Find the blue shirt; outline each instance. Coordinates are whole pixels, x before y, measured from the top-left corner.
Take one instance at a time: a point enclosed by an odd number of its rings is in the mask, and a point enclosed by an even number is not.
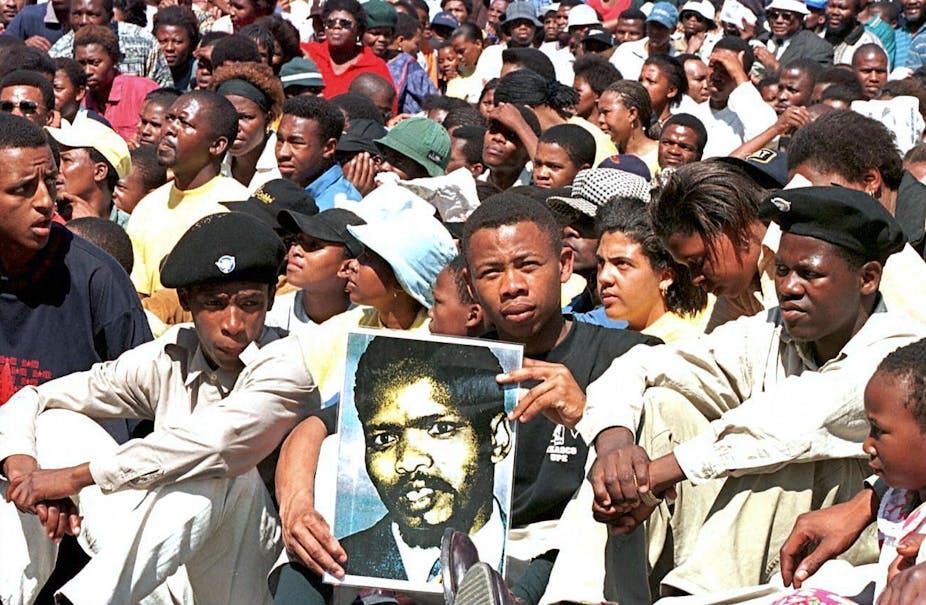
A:
[[[922,66],[926,63],[926,21],[914,32],[910,33],[910,37],[909,48],[905,63],[896,62],[898,66],[904,66],[909,68],[915,70]],[[899,54],[901,50],[901,42],[899,34],[895,39],[897,44],[897,48],[894,54]],[[897,31],[908,32],[904,24]]]
[[[46,22],[46,17],[49,6],[48,2],[35,5],[24,6],[21,10],[7,26],[3,33],[24,40],[37,35],[45,38],[52,44],[62,37],[66,31],[60,23],[54,22]]]
[[[313,196],[320,212],[334,207],[336,201],[362,201],[362,196],[349,180],[344,177],[340,165],[336,163],[306,187],[306,191]]]

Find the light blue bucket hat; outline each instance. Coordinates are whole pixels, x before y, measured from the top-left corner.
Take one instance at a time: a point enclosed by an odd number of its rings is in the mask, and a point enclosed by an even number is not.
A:
[[[433,289],[438,273],[459,253],[451,235],[439,221],[431,217],[405,213],[399,218],[382,220],[364,225],[348,226],[348,231],[364,245],[385,259],[392,269],[402,289],[428,309],[433,305]]]

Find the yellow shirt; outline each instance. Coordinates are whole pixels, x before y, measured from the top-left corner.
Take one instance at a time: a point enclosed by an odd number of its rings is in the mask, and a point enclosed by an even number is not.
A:
[[[580,126],[593,135],[596,145],[596,151],[594,167],[597,167],[603,161],[609,157],[618,153],[618,150],[608,135],[607,135],[598,127],[587,120],[578,116],[573,116],[566,123]]]
[[[172,181],[156,189],[143,198],[133,212],[126,229],[131,240],[134,256],[134,265],[131,277],[137,291],[148,295],[162,288],[160,277],[160,263],[173,248],[184,233],[198,220],[208,215],[228,211],[219,201],[241,201],[248,198],[247,189],[233,179],[217,176],[200,187],[185,191],[178,190]]]
[[[343,384],[347,350],[347,334],[350,329],[359,327],[366,328],[383,328],[377,310],[370,307],[357,307],[333,317],[321,324],[313,335],[313,346],[306,348],[306,364],[319,387],[323,406],[339,395]],[[408,332],[429,332],[429,319],[427,310],[422,308],[415,318]]]

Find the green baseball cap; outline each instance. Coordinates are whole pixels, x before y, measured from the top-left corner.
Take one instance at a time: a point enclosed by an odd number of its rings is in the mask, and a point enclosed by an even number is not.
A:
[[[427,118],[421,117],[413,117],[400,122],[387,133],[385,137],[380,138],[375,141],[376,145],[387,147],[413,160],[423,166],[431,177],[444,175],[446,167],[449,161],[451,142],[450,136],[441,125]]]

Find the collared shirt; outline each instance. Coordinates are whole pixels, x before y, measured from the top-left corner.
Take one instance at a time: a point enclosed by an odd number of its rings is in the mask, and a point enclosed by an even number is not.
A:
[[[901,44],[904,46],[903,50],[906,50],[905,62],[901,63],[898,57],[897,66],[904,66],[914,70],[926,64],[926,20],[913,32],[909,31],[906,27],[905,21],[901,18],[901,25],[897,28],[898,35],[895,37],[898,45],[897,52],[899,55],[902,51]]]
[[[885,264],[881,279],[880,292],[888,308],[926,325],[926,309],[922,303],[926,298],[926,263],[908,243],[903,250],[890,256]],[[710,318],[708,330],[744,315],[752,315],[764,309],[770,309],[779,305],[774,283],[775,257],[780,244],[781,231],[777,224],[771,222],[762,241],[757,267],[759,282],[759,291],[751,291],[737,298],[719,297]]]
[[[349,85],[358,74],[366,72],[376,73],[394,85],[391,74],[385,62],[374,54],[369,47],[363,46],[355,62],[347,67],[343,73],[335,74],[327,42],[310,42],[301,46],[304,51],[309,53],[322,75],[325,86],[322,95],[327,99],[348,92]]]
[[[507,537],[507,524],[497,500],[493,498],[493,512],[488,522],[474,534],[469,536],[476,547],[481,560],[487,562],[494,568],[499,569],[502,561],[503,546]],[[440,547],[421,548],[408,545],[404,540],[397,524],[392,521],[391,530],[398,550],[401,556],[408,580],[414,583],[427,583],[436,563],[440,558]],[[439,581],[441,574],[431,577],[431,582]],[[443,574],[450,571],[440,570]]]
[[[109,123],[114,131],[129,143],[133,143],[137,133],[137,129],[142,106],[146,95],[159,87],[157,83],[145,77],[134,76],[118,73],[113,80],[109,96],[102,106],[97,105],[90,94],[85,95],[83,105],[89,110],[93,110],[102,115]]]
[[[41,36],[53,44],[65,34],[65,28],[57,19],[51,2],[34,5],[24,6],[4,30],[3,35],[13,36],[23,40],[36,36]]]
[[[665,387],[683,394],[711,423],[710,430],[674,448],[675,456],[686,477],[696,484],[718,477],[773,471],[788,463],[863,456],[861,445],[869,430],[862,401],[866,383],[882,359],[892,350],[923,338],[926,329],[900,314],[889,313],[879,300],[874,313],[833,359],[818,365],[808,345],[794,341],[785,330],[778,307],[734,321],[701,338],[686,340],[674,346],[638,347],[616,360],[600,379],[588,387],[586,412],[577,427],[588,442],[608,427],[621,426],[635,432],[641,420],[644,392],[651,387]]]
[[[121,73],[138,76],[143,76],[155,81],[161,87],[173,87],[173,81],[171,72],[156,40],[151,34],[143,28],[133,24],[124,22],[116,22],[111,26],[114,27],[118,37],[119,48],[123,56],[117,67]],[[55,42],[48,53],[52,58],[65,57],[73,58],[74,31],[70,31]]]
[[[336,203],[344,201],[361,201],[363,197],[351,182],[343,174],[342,169],[339,163],[335,163],[306,187],[306,191],[313,197],[320,212],[329,209],[334,208]]]
[[[196,478],[236,476],[254,467],[273,450],[299,421],[319,407],[318,393],[303,360],[303,345],[296,336],[279,339],[276,332],[266,329],[257,346],[253,343],[239,356],[246,367],[239,372],[213,370],[204,357],[196,330],[188,326],[178,326],[161,338],[126,352],[114,361],[95,364],[89,371],[72,374],[37,387],[26,387],[0,409],[0,457],[21,454],[36,456],[34,422],[42,411],[53,408],[68,409],[95,418],[134,418],[154,420],[154,432],[143,439],[132,439],[111,454],[89,460],[93,481],[106,493],[124,488],[143,488]]]
[[[645,37],[639,40],[622,43],[612,55],[609,60],[621,73],[624,79],[630,79],[635,81],[639,78],[643,65],[650,55],[649,45],[649,37]],[[673,57],[678,54],[677,50],[670,44],[668,50],[668,55]]]
[[[871,32],[866,30],[864,25],[858,23],[851,33],[841,42],[834,46],[834,65],[844,64],[851,65],[853,57],[857,49],[866,44],[875,44],[887,53],[881,40],[878,36]],[[825,29],[821,36],[825,37]],[[888,57],[890,66],[890,55]]]
[[[745,142],[757,136],[777,122],[777,115],[772,107],[765,103],[755,86],[748,82],[744,82],[735,88],[728,97],[727,106],[717,111],[711,107],[709,100],[692,107],[692,113],[702,121],[708,133],[708,138],[703,154],[703,159],[726,156]]]
[[[271,131],[268,136],[263,149],[259,157],[255,167],[255,172],[250,181],[246,186],[248,192],[252,193],[268,181],[281,178],[275,154],[276,140],[276,133]],[[229,151],[224,157],[220,169],[220,174],[224,177],[233,178],[232,171],[232,157]]]
[[[173,248],[182,235],[198,220],[208,215],[229,211],[219,202],[247,200],[248,192],[240,183],[227,177],[217,176],[198,188],[182,191],[171,181],[146,195],[139,203],[131,215],[126,231],[131,239],[135,261],[131,277],[137,291],[149,295],[162,288],[160,280],[160,263]]]

